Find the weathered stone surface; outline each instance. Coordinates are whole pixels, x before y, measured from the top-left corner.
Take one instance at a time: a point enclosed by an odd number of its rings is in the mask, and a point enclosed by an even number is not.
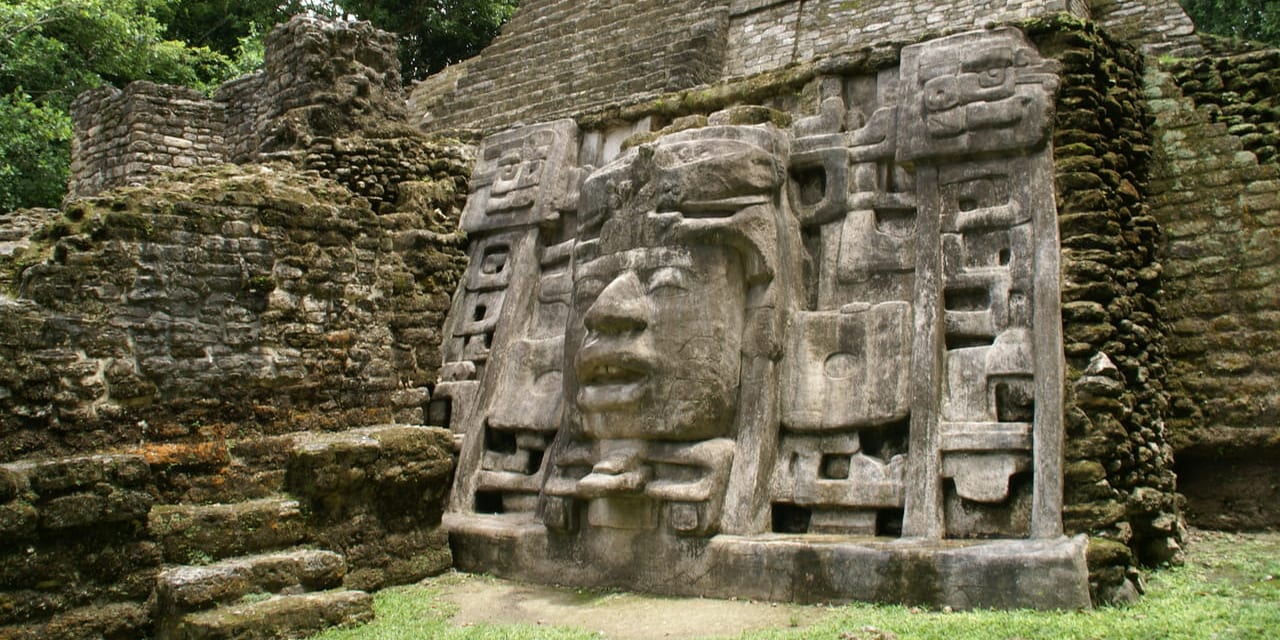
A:
[[[0,256],[7,256],[30,245],[30,238],[37,230],[61,216],[60,212],[55,209],[22,209],[13,211],[0,213]]]
[[[458,228],[473,154],[463,142],[433,142],[396,120],[402,110],[394,37],[367,25],[299,18],[268,36],[266,71],[227,85],[210,102],[185,90],[144,84],[88,94],[77,103],[77,187],[93,191],[146,178],[149,186],[72,199],[59,213],[27,212],[0,220],[0,563],[0,635],[36,633],[48,637],[155,637],[169,632],[177,615],[260,591],[289,593],[350,583],[373,588],[415,581],[449,567],[448,539],[439,523],[452,462],[448,433],[398,426],[351,434],[375,442],[374,458],[337,455],[309,469],[348,481],[299,483],[314,510],[282,497],[294,446],[319,440],[318,433],[391,422],[420,423],[439,364],[440,326],[466,261]],[[163,561],[206,563],[219,558],[329,540],[357,560],[348,566],[332,551],[231,559],[212,565],[171,570],[160,583],[159,618],[151,621],[149,605]],[[231,637],[307,634],[332,621],[320,611],[259,620],[251,631],[228,630]],[[228,159],[258,160],[270,155],[290,163],[207,169]],[[125,609],[117,623],[95,616],[87,605]],[[366,596],[356,618],[371,616]]]
[[[527,526],[504,526],[472,519],[458,522],[455,530],[456,562],[463,570],[497,572],[530,581],[637,589],[675,594],[817,602],[857,600],[958,608],[1079,608],[1089,601],[1088,585],[1084,583],[1086,542],[1083,536],[1050,540],[952,543],[943,548],[922,540],[885,541],[866,538],[851,540],[828,536],[816,543],[785,536],[746,537],[722,536],[711,539],[696,557],[673,557],[658,552],[641,558],[641,570],[625,577],[600,571],[593,565],[575,562],[568,550],[544,529]],[[545,554],[556,562],[540,561]]]
[[[180,623],[161,637],[165,640],[213,640],[217,639],[260,640],[279,638],[306,638],[328,627],[356,625],[373,619],[372,597],[363,591],[330,591],[322,593],[275,596],[262,601],[186,615]]]
[[[297,501],[278,498],[268,498],[235,504],[215,505],[159,505],[152,509],[148,518],[148,530],[161,543],[167,561],[178,563],[195,562],[205,559],[217,559],[291,546],[301,541],[306,534],[305,523]],[[230,531],[237,531],[240,535],[226,535]]]
[[[349,588],[372,590],[391,585],[414,582],[447,570],[452,563],[447,536],[440,523],[453,466],[452,436],[445,429],[403,426],[383,426],[350,430],[344,433],[303,435],[297,438],[287,462],[286,487],[306,503],[312,540],[345,555],[349,571],[344,583]]]
[[[723,0],[695,3],[598,1],[590,5],[572,0],[542,0],[523,3],[500,37],[477,57],[458,64],[416,85],[409,104],[412,119],[430,130],[473,128],[493,133],[515,122],[535,123],[600,110],[647,95],[677,90],[722,79],[771,73],[799,64],[830,60],[874,44],[914,42],[943,32],[977,28],[1061,12],[1077,18],[1090,19],[1154,55],[1190,55],[1202,50],[1193,24],[1175,0],[1137,2],[1132,0],[1013,0],[996,4],[962,5],[953,3],[864,0],[855,4],[833,0]],[[643,74],[635,71],[637,60],[643,60]]]
[[[54,615],[46,621],[27,624],[0,627],[0,632],[6,640],[81,640],[85,638],[101,638],[105,640],[127,640],[146,636],[151,620],[147,606],[139,602],[96,604]]]
[[[41,240],[17,257],[23,299],[0,302],[0,407],[0,435],[5,459],[89,451],[110,446],[135,452],[167,468],[189,466],[175,448],[183,445],[199,464],[221,465],[215,447],[229,436],[269,435],[305,429],[332,430],[396,420],[418,423],[439,361],[439,330],[464,259],[447,227],[461,213],[461,197],[453,194],[468,165],[458,149],[432,146],[416,138],[403,143],[433,161],[400,176],[443,186],[423,208],[375,215],[368,202],[333,181],[281,167],[227,168],[158,181],[146,188],[75,203]],[[422,229],[423,238],[390,254],[395,239],[410,228]]]
[[[371,123],[387,123],[403,117],[399,62],[396,37],[365,22],[330,21],[300,14],[265,35],[263,69],[221,86],[211,101],[192,89],[139,81],[120,89],[107,86],[81,94],[72,106],[75,129],[69,193],[73,196],[94,196],[108,188],[146,183],[160,172],[232,162],[250,162],[277,153],[307,149],[315,137],[349,133]]]
[[[1208,39],[1214,50],[1206,55],[1173,61],[1149,72],[1147,90],[1156,109],[1154,153],[1158,171],[1153,190],[1153,213],[1166,231],[1162,248],[1166,265],[1164,298],[1171,327],[1169,349],[1175,360],[1169,386],[1179,392],[1170,409],[1169,424],[1180,490],[1185,496],[1189,521],[1203,527],[1253,529],[1276,526],[1280,519],[1277,497],[1280,476],[1274,461],[1280,453],[1280,430],[1274,426],[1280,407],[1277,385],[1276,330],[1280,298],[1276,298],[1277,226],[1280,222],[1280,121],[1273,105],[1280,51]]]
[[[438,414],[463,440],[448,522],[466,567],[537,579],[718,595],[758,581],[735,559],[747,549],[778,561],[829,543],[831,558],[865,553],[852,536],[904,537],[925,565],[947,564],[945,538],[1023,538],[1000,549],[1054,547],[1067,585],[1047,599],[1048,583],[1003,600],[983,595],[968,603],[942,576],[928,587],[882,571],[864,584],[833,580],[794,593],[774,583],[739,595],[812,599],[878,598],[963,606],[1088,606],[1082,545],[1062,539],[1063,374],[1057,230],[1048,148],[1058,69],[1013,28],[956,35],[903,48],[900,63],[866,75],[815,79],[817,114],[794,118],[760,106],[710,114],[613,146],[610,132],[580,131],[571,121],[517,128],[486,139],[463,226],[472,234],[472,269],[455,299],[448,326]],[[1000,559],[996,548],[971,545],[959,571],[1013,571],[1008,580],[1031,581],[1043,562]],[[701,575],[705,578],[675,587],[675,575]],[[890,553],[877,561],[896,567],[906,561]]]
[[[343,557],[331,551],[315,550],[297,550],[250,556],[242,556],[207,565],[178,567],[165,570],[158,576],[156,591],[159,609],[166,615],[209,607],[213,605],[233,602],[250,593],[273,593],[303,590],[317,591],[340,586],[346,569]]]
[[[1188,492],[1193,511],[1222,512],[1229,492],[1248,495],[1226,524],[1267,522],[1268,493],[1239,478],[1268,475],[1274,434],[1262,428],[1276,399],[1269,372],[1275,212],[1274,55],[1206,41],[1217,57],[1174,63],[1166,77],[1141,58],[1105,31],[1153,53],[1196,53],[1198,39],[1175,2],[1023,0],[986,6],[842,2],[584,3],[531,0],[488,53],[422,85],[411,109],[430,127],[514,128],[488,138],[470,187],[466,145],[428,145],[405,127],[373,121],[400,111],[392,38],[369,27],[297,20],[269,36],[267,69],[222,87],[214,100],[145,84],[84,99],[77,153],[90,188],[135,180],[157,168],[275,157],[314,173],[280,188],[183,176],[160,190],[82,202],[43,222],[0,220],[0,272],[22,276],[0,298],[0,443],[8,458],[140,446],[118,478],[104,460],[74,459],[29,473],[0,466],[0,511],[6,607],[27,631],[90,601],[141,600],[160,563],[156,544],[130,545],[152,500],[214,502],[266,497],[288,486],[306,503],[305,537],[348,556],[347,586],[375,588],[441,571],[450,559],[440,520],[450,437],[443,431],[369,429],[346,437],[274,436],[301,428],[329,431],[393,420],[449,425],[462,454],[451,519],[462,565],[532,577],[672,591],[673,571],[707,571],[690,594],[749,584],[771,599],[866,598],[966,606],[1079,606],[1085,599],[1081,545],[1057,534],[1089,531],[1088,586],[1095,602],[1130,601],[1142,587],[1132,565],[1176,561],[1182,536],[1169,441],[1186,453],[1182,477],[1219,491]],[[1005,27],[937,39],[962,27],[1019,20],[1028,37]],[[853,561],[883,571],[823,574]],[[91,560],[89,570],[58,561],[60,554]],[[445,289],[459,289],[447,324]],[[84,588],[49,589],[45,576]]]
[[[6,585],[0,595],[0,625],[37,623],[52,616],[90,605],[130,601],[139,603],[147,599],[153,587],[162,559],[158,544],[138,538],[133,528],[105,522],[95,528],[74,530],[73,535],[44,534],[41,540],[7,538],[0,550],[0,584]]]
[[[291,493],[309,501],[311,514],[318,519],[337,521],[362,512],[372,512],[388,519],[430,523],[438,523],[444,501],[444,489],[452,470],[451,440],[444,430],[410,426],[386,426],[356,429],[341,433],[305,436],[296,441],[288,466],[286,484]]]

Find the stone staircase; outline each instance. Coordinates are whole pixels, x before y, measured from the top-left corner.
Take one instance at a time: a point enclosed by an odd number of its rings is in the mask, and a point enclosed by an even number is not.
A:
[[[298,433],[217,444],[159,445],[132,453],[0,464],[0,542],[0,638],[6,640],[152,637],[158,640],[302,638],[329,627],[362,623],[373,619],[371,590],[413,582],[448,569],[452,561],[440,519],[452,468],[452,437],[446,430],[411,426],[383,426],[320,434]]]
[[[335,552],[311,549],[294,549],[236,557],[203,566],[173,566],[161,572],[157,580],[156,640],[209,640],[223,638],[261,638],[304,637],[328,627],[366,622],[373,618],[372,597],[364,591],[341,588],[346,566],[344,558]]]
[[[372,599],[365,591],[343,589],[346,566],[345,557],[333,551],[293,547],[305,541],[308,529],[298,501],[277,495],[233,504],[185,505],[163,505],[152,508],[148,524],[152,536],[159,542],[167,567],[157,576],[156,640],[211,640],[225,638],[265,638],[304,637],[328,627],[365,622],[373,618]]]

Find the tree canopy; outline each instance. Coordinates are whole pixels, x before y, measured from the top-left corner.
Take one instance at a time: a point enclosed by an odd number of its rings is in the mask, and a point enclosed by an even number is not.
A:
[[[1257,41],[1280,46],[1280,3],[1275,0],[1179,0],[1200,31],[1213,34]]]
[[[231,60],[204,47],[195,47],[163,37],[164,27],[157,16],[176,0],[0,0],[0,212],[23,206],[56,206],[65,190],[71,133],[69,104],[81,92],[105,83],[120,84],[142,79],[200,87],[222,79],[235,69]]]
[[[411,80],[420,79],[447,66],[475,55],[497,35],[501,27],[515,11],[518,0],[335,0],[347,13],[366,19],[382,29],[396,33],[400,36],[402,71],[405,78]]]

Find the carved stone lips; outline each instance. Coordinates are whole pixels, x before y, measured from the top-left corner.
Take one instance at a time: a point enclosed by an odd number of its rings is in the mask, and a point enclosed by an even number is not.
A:
[[[593,350],[589,348],[580,353],[577,369],[579,384],[578,403],[580,408],[587,411],[597,411],[615,409],[639,403],[646,396],[648,383],[654,370],[653,366],[643,358],[629,352],[612,350]]]

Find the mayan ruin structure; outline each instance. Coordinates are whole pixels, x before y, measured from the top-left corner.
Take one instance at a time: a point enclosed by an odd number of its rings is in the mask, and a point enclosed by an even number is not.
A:
[[[371,619],[371,591],[456,569],[530,581],[683,595],[804,602],[875,601],[932,607],[1078,609],[1136,600],[1143,568],[1179,562],[1188,524],[1235,529],[1279,527],[1280,355],[1280,118],[1268,98],[1280,84],[1280,51],[1200,35],[1174,0],[1013,0],[991,3],[807,0],[623,1],[527,0],[483,53],[404,88],[392,36],[363,23],[297,17],[269,33],[264,68],[204,94],[145,82],[93,90],[76,100],[71,192],[62,210],[21,211],[0,228],[0,636],[17,638],[276,637]]]

